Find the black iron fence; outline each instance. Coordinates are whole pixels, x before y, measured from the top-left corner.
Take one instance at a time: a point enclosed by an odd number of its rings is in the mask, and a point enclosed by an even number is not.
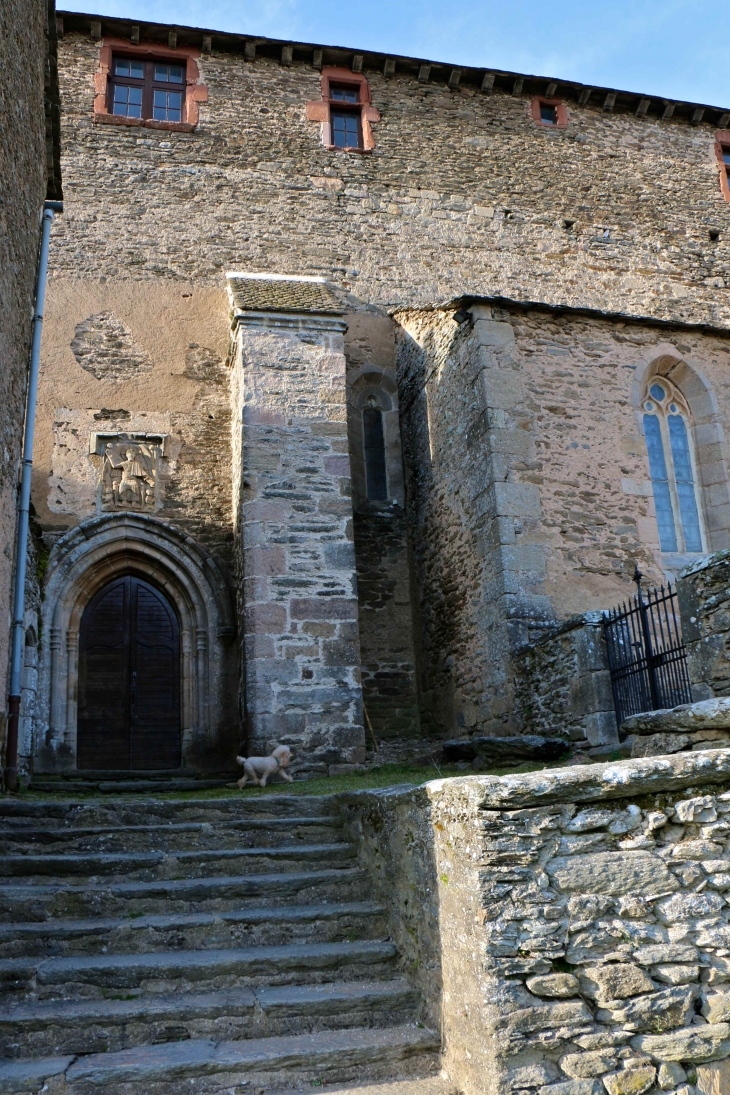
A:
[[[682,638],[677,608],[676,591],[671,585],[643,592],[641,586],[642,576],[637,567],[634,577],[637,585],[637,594],[617,608],[604,613],[603,622],[617,722],[619,726],[629,716],[646,711],[668,708],[692,702],[686,651]]]

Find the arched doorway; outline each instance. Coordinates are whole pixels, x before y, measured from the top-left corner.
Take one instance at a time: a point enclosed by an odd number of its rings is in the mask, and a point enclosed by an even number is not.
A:
[[[104,585],[85,607],[79,632],[79,650],[77,766],[81,769],[176,769],[181,764],[180,673],[180,631],[177,615],[165,595],[151,583],[129,573]]]

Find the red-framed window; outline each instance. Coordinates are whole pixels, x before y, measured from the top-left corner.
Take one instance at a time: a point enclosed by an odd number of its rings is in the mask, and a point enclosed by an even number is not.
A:
[[[337,148],[356,148],[361,149],[363,146],[361,112],[359,99],[360,91],[359,85],[352,86],[335,84],[329,85],[331,144]]]
[[[562,128],[566,127],[568,123],[567,110],[564,101],[557,99],[551,99],[539,96],[534,96],[531,102],[531,114],[534,121],[538,124],[545,127]]]
[[[198,61],[200,50],[189,46],[166,47],[159,43],[143,42],[132,46],[128,40],[106,35],[101,44],[98,69],[94,77],[95,94],[93,108],[93,122],[127,126],[136,126],[192,133],[199,120],[199,104],[207,102],[207,88],[201,79]]]
[[[140,119],[153,119],[158,121],[179,122],[184,121],[185,91],[185,65],[153,60],[144,60],[127,57],[113,56],[109,84],[109,110],[111,114]]]
[[[366,78],[345,68],[324,67],[321,76],[322,99],[306,103],[307,119],[321,122],[322,143],[330,150],[368,152],[376,147],[371,124],[380,120],[380,114],[372,104],[368,82]]]
[[[730,131],[716,131],[716,137],[715,150],[720,168],[720,181],[721,191],[726,201],[730,201]]]

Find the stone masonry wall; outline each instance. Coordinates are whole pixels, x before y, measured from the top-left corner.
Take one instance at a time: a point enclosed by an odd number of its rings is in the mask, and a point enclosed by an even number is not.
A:
[[[687,648],[689,673],[692,686],[693,700],[700,701],[716,696],[730,695],[730,552],[722,550],[684,571],[677,584],[683,639]]]
[[[632,593],[635,564],[656,586],[674,576],[691,557],[660,552],[640,406],[645,384],[654,374],[680,377],[695,419],[699,491],[709,546],[723,547],[730,533],[730,512],[726,506],[728,451],[722,423],[730,410],[727,364],[730,344],[724,339],[593,318],[476,305],[469,309],[474,323],[457,324],[452,311],[400,311],[399,379],[409,515],[418,588],[421,592],[423,705],[452,734],[461,727],[495,733],[504,725],[519,729],[511,696],[511,655],[565,617],[613,607]],[[610,711],[603,698],[591,710]]]
[[[30,344],[32,310],[42,203],[46,196],[47,176],[44,106],[44,85],[49,64],[46,37],[48,6],[43,0],[7,0],[0,11],[0,32],[4,46],[4,59],[0,71],[0,109],[4,123],[0,127],[0,163],[2,167],[3,200],[0,237],[0,307],[3,313],[0,328],[0,436],[0,683],[6,695],[11,605],[11,588],[16,520],[17,486],[24,412],[24,404]],[[5,744],[5,698],[0,705],[0,752]]]
[[[226,268],[321,274],[347,283],[359,300],[388,307],[430,304],[464,294],[489,294],[674,318],[727,322],[730,311],[719,291],[730,274],[729,209],[720,192],[713,126],[603,110],[601,103],[569,104],[567,128],[540,127],[532,117],[528,95],[480,94],[473,86],[455,87],[365,68],[373,103],[382,118],[373,128],[376,148],[366,155],[335,152],[322,147],[319,123],[306,120],[306,102],[321,99],[320,72],[299,60],[286,66],[267,56],[245,61],[240,40],[214,36],[212,55],[200,57],[201,76],[209,90],[196,133],[171,133],[91,123],[99,44],[90,38],[88,17],[66,15],[62,54],[66,188],[72,216],[58,227],[55,266],[64,277],[190,281],[219,287]],[[115,20],[113,31],[129,37],[131,24]],[[720,229],[719,239],[710,240],[709,229]]]
[[[399,938],[412,935],[406,958],[425,969],[439,999],[431,1002],[444,1035],[444,1066],[452,1083],[468,1095],[635,1095],[666,1090],[682,1095],[718,1095],[730,1080],[730,854],[730,750],[722,750],[500,777],[476,777],[438,781],[419,789],[348,796],[345,812],[362,837],[361,856],[390,902],[393,930]],[[414,853],[414,877],[397,885],[397,865]],[[427,914],[416,924],[410,910],[414,881],[422,888],[415,897]]]
[[[243,603],[242,633],[245,638],[245,699],[249,755],[260,755],[278,742],[293,746],[296,770],[314,775],[334,764],[361,761],[365,759],[354,546],[345,399],[344,322],[336,317],[242,313],[236,315],[238,348],[235,369],[241,374],[235,387],[240,401],[233,414],[243,433],[241,494],[238,503]]]
[[[595,746],[619,742],[605,645],[600,614],[593,613],[573,618],[517,652],[514,660],[515,678],[515,698],[523,732],[551,737],[559,730],[569,735],[571,741]]]

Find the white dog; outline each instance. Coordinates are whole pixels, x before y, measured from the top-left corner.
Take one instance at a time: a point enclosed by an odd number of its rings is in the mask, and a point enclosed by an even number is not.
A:
[[[289,782],[293,782],[293,778],[285,769],[289,766],[292,756],[290,748],[285,745],[278,745],[269,757],[251,757],[247,758],[237,757],[237,761],[244,767],[244,775],[236,784],[241,790],[249,780],[262,787],[266,786],[267,779],[278,772]]]

